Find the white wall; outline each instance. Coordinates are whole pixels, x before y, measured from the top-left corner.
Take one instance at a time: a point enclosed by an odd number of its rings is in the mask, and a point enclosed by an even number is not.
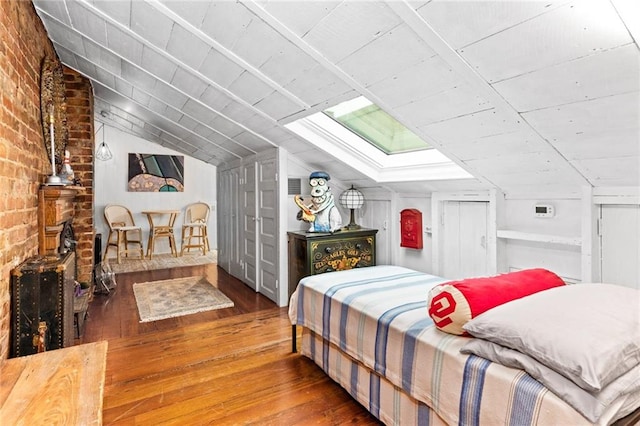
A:
[[[184,208],[192,202],[201,201],[208,203],[212,207],[208,228],[211,249],[217,249],[216,167],[185,155],[184,172],[184,192],[163,193],[145,192],[127,192],[128,168],[128,153],[145,153],[169,155],[184,155],[177,152],[121,131],[113,127],[105,126],[105,140],[113,155],[113,159],[106,161],[95,160],[94,175],[94,193],[95,199],[94,222],[98,233],[102,234],[104,251],[108,234],[108,227],[104,219],[103,210],[106,205],[112,203],[125,205],[132,211],[136,224],[142,226],[145,252],[149,227],[147,217],[139,212],[144,210],[163,209],[176,209],[184,212]],[[177,246],[180,250],[180,235],[184,214],[178,216],[175,229]],[[167,239],[163,238],[156,246],[156,253],[170,253]],[[102,130],[96,135],[96,147],[102,140]],[[95,128],[99,129],[102,124],[96,121]]]
[[[576,238],[581,238],[582,214],[581,199],[555,199],[551,200],[537,199],[506,199],[504,205],[503,223],[498,225],[498,229],[503,229],[543,235]],[[579,246],[572,245],[514,240],[507,240],[504,244],[504,251],[507,270],[540,267],[548,269],[565,278],[579,281],[581,277],[581,250]],[[552,204],[556,214],[552,217],[539,218],[534,215],[534,208],[535,204]]]

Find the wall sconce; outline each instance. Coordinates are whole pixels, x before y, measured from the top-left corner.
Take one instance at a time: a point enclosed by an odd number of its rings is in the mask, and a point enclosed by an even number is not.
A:
[[[350,223],[343,229],[351,230],[356,229],[360,229],[360,226],[356,224],[354,216],[354,210],[361,208],[364,202],[364,196],[359,190],[355,189],[352,184],[351,188],[345,191],[340,195],[339,200],[340,204],[345,208],[350,209]]]
[[[102,133],[102,141],[99,145],[96,150],[95,156],[98,160],[105,161],[109,160],[113,158],[113,156],[110,150],[105,141],[104,132],[104,122],[101,127]]]

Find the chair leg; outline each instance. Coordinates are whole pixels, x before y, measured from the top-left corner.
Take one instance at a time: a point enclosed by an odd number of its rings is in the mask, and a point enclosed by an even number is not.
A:
[[[154,246],[154,231],[152,228],[149,233],[147,249],[147,257],[150,259],[152,259],[152,255]]]
[[[205,252],[204,254],[208,253],[210,250],[208,235],[207,228],[205,225],[202,229],[203,233],[204,242],[205,248]]]
[[[176,257],[177,257],[177,252],[175,238],[173,234],[173,232],[172,232],[168,235],[169,241],[170,249],[173,256]]]
[[[120,264],[121,262],[121,253],[120,249],[121,245],[121,241],[123,232],[119,230],[117,232],[117,249],[116,247],[117,253],[117,263]]]
[[[107,244],[105,250],[102,260],[104,262],[106,262],[109,249],[111,245],[111,241],[113,233],[110,229],[107,240]]]
[[[143,246],[142,241],[142,235],[140,231],[139,236],[138,242],[139,246],[140,256],[141,259],[145,259]]]
[[[183,256],[184,251],[185,247],[185,228],[183,225],[181,232],[181,247],[180,256]]]

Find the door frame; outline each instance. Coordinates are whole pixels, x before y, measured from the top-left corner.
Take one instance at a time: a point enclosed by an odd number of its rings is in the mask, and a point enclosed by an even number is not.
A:
[[[450,201],[469,202],[473,201],[480,202],[488,202],[487,250],[487,274],[492,275],[497,274],[497,206],[498,192],[494,189],[488,191],[466,192],[462,193],[454,192],[436,192],[432,194],[431,203],[432,219],[432,241],[433,246],[432,257],[432,266],[434,275],[441,275],[443,268],[443,264],[442,251],[444,247],[444,243],[443,239],[444,233],[444,203]]]
[[[602,277],[600,265],[601,251],[599,232],[600,216],[601,205],[640,205],[640,187],[599,187],[595,188],[589,186],[583,187],[582,196],[582,243],[581,247],[582,259],[582,271],[581,282],[600,282]]]

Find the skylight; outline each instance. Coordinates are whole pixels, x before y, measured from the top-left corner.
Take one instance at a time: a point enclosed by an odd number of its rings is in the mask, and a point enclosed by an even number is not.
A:
[[[378,182],[425,181],[429,180],[468,179],[471,175],[439,151],[431,147],[419,137],[377,106],[362,96],[299,119],[285,125],[289,129],[332,157],[357,170]]]
[[[382,151],[386,154],[395,154],[430,149],[429,145],[418,136],[365,97],[361,96],[326,109],[323,112],[330,117]]]

